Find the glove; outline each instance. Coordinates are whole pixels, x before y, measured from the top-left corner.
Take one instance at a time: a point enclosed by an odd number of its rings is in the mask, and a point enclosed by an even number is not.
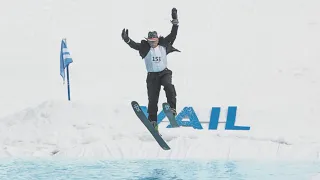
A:
[[[171,13],[172,19],[175,19],[173,20],[178,19],[177,10],[176,8],[172,8],[172,12]]]
[[[131,40],[130,39],[128,35],[128,29],[123,28],[125,29],[122,30],[122,34],[121,35],[123,40],[127,43]]]
[[[171,15],[173,20],[171,22],[172,24],[177,25],[179,24],[177,12],[177,9],[176,8],[172,8],[172,10]]]

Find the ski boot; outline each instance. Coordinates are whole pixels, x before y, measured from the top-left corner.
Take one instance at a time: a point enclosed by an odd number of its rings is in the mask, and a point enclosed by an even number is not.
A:
[[[158,125],[157,121],[152,121],[150,122],[155,129],[157,133],[161,136],[163,135],[161,134],[160,134],[158,129]]]
[[[173,108],[170,109],[174,116],[175,118],[177,115],[177,113],[175,109]]]
[[[158,125],[156,121],[152,121],[150,122],[157,132],[159,132],[158,129]]]

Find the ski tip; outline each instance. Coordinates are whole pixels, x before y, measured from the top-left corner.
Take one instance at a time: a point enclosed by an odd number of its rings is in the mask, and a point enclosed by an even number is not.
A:
[[[138,103],[137,101],[131,101],[131,105],[135,104],[139,104]]]
[[[163,103],[162,104],[163,107],[170,106],[169,103],[165,102]]]
[[[170,107],[169,103],[163,103],[162,106],[163,109],[167,111],[168,109],[169,111]]]

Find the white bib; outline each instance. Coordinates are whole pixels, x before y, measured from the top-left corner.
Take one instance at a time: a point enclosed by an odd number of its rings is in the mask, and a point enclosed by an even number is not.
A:
[[[150,48],[150,50],[145,58],[144,58],[147,71],[150,72],[159,72],[163,70],[167,67],[167,58],[166,51],[164,47],[158,45],[156,48]]]

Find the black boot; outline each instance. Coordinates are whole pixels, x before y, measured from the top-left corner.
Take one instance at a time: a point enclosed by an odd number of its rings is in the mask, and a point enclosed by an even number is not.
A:
[[[177,114],[177,113],[175,108],[171,108],[171,111],[176,118]]]

